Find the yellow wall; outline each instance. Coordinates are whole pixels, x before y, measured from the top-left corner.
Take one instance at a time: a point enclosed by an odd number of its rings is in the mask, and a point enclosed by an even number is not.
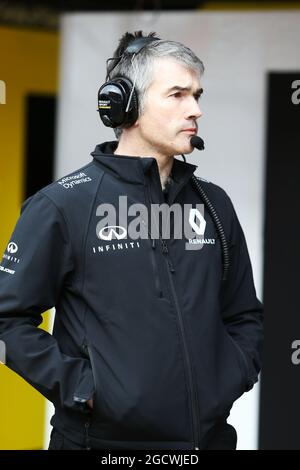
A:
[[[28,92],[57,93],[57,75],[59,38],[57,33],[8,28],[0,27],[0,79],[6,82],[6,104],[0,104],[0,249],[1,257],[19,215],[20,205],[23,200],[23,178],[25,114],[25,97]],[[0,364],[0,449],[37,449],[43,447],[44,416],[46,400],[21,378],[4,366]],[[47,320],[46,315],[42,326],[46,328]]]

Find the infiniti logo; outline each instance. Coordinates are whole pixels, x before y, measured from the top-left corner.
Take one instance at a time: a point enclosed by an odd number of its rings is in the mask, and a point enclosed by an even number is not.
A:
[[[18,251],[18,247],[16,243],[12,242],[10,242],[7,247],[7,252],[12,253],[12,254],[17,252]]]
[[[109,225],[110,226],[103,227],[99,232],[98,237],[104,240],[112,240],[113,238],[120,239],[126,238],[127,234],[127,232],[125,228],[121,226],[117,226]]]

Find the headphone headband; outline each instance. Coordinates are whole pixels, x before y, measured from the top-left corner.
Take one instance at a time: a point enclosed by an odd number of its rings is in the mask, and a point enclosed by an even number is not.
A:
[[[101,86],[98,92],[98,111],[101,120],[105,126],[115,128],[122,128],[129,127],[134,124],[138,116],[138,97],[134,85],[128,78],[119,76],[108,80]],[[107,59],[117,61],[107,75],[107,79],[113,70],[120,62],[125,55],[133,55],[133,57],[144,49],[149,43],[160,40],[159,38],[153,37],[138,37],[129,43],[122,54],[119,58]]]
[[[124,52],[125,53],[131,54],[135,54],[139,53],[142,49],[150,43],[154,41],[160,40],[158,39],[160,38],[152,37],[141,37],[135,39],[131,42],[129,43]]]

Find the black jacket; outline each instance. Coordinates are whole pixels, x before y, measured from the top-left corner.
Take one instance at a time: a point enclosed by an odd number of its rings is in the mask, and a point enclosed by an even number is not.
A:
[[[6,343],[7,365],[55,404],[55,414],[50,423],[80,443],[86,438],[97,448],[166,449],[183,449],[204,448],[212,428],[229,415],[233,402],[256,383],[261,364],[262,324],[262,306],[257,298],[245,238],[230,198],[223,189],[209,182],[200,181],[220,217],[229,244],[230,266],[227,281],[222,281],[222,260],[220,244],[214,223],[206,211],[205,245],[200,250],[186,250],[186,238],[132,240],[128,237],[108,240],[99,236],[100,204],[110,203],[118,207],[119,196],[127,195],[128,203],[159,204],[164,202],[156,159],[113,155],[116,144],[111,142],[96,146],[89,164],[44,188],[24,202],[19,219],[3,257],[0,269],[0,339]],[[200,197],[189,180],[197,167],[175,158],[172,170],[173,179],[166,197],[167,204],[202,204]],[[42,322],[41,313],[54,306],[56,310],[53,336],[36,327]],[[94,407],[91,412],[85,403],[94,393]]]

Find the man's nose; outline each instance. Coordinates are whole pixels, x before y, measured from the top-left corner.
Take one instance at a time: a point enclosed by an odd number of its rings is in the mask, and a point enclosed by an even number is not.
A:
[[[202,114],[199,103],[193,98],[188,111],[189,115],[189,118],[197,119],[201,117],[203,113]]]

